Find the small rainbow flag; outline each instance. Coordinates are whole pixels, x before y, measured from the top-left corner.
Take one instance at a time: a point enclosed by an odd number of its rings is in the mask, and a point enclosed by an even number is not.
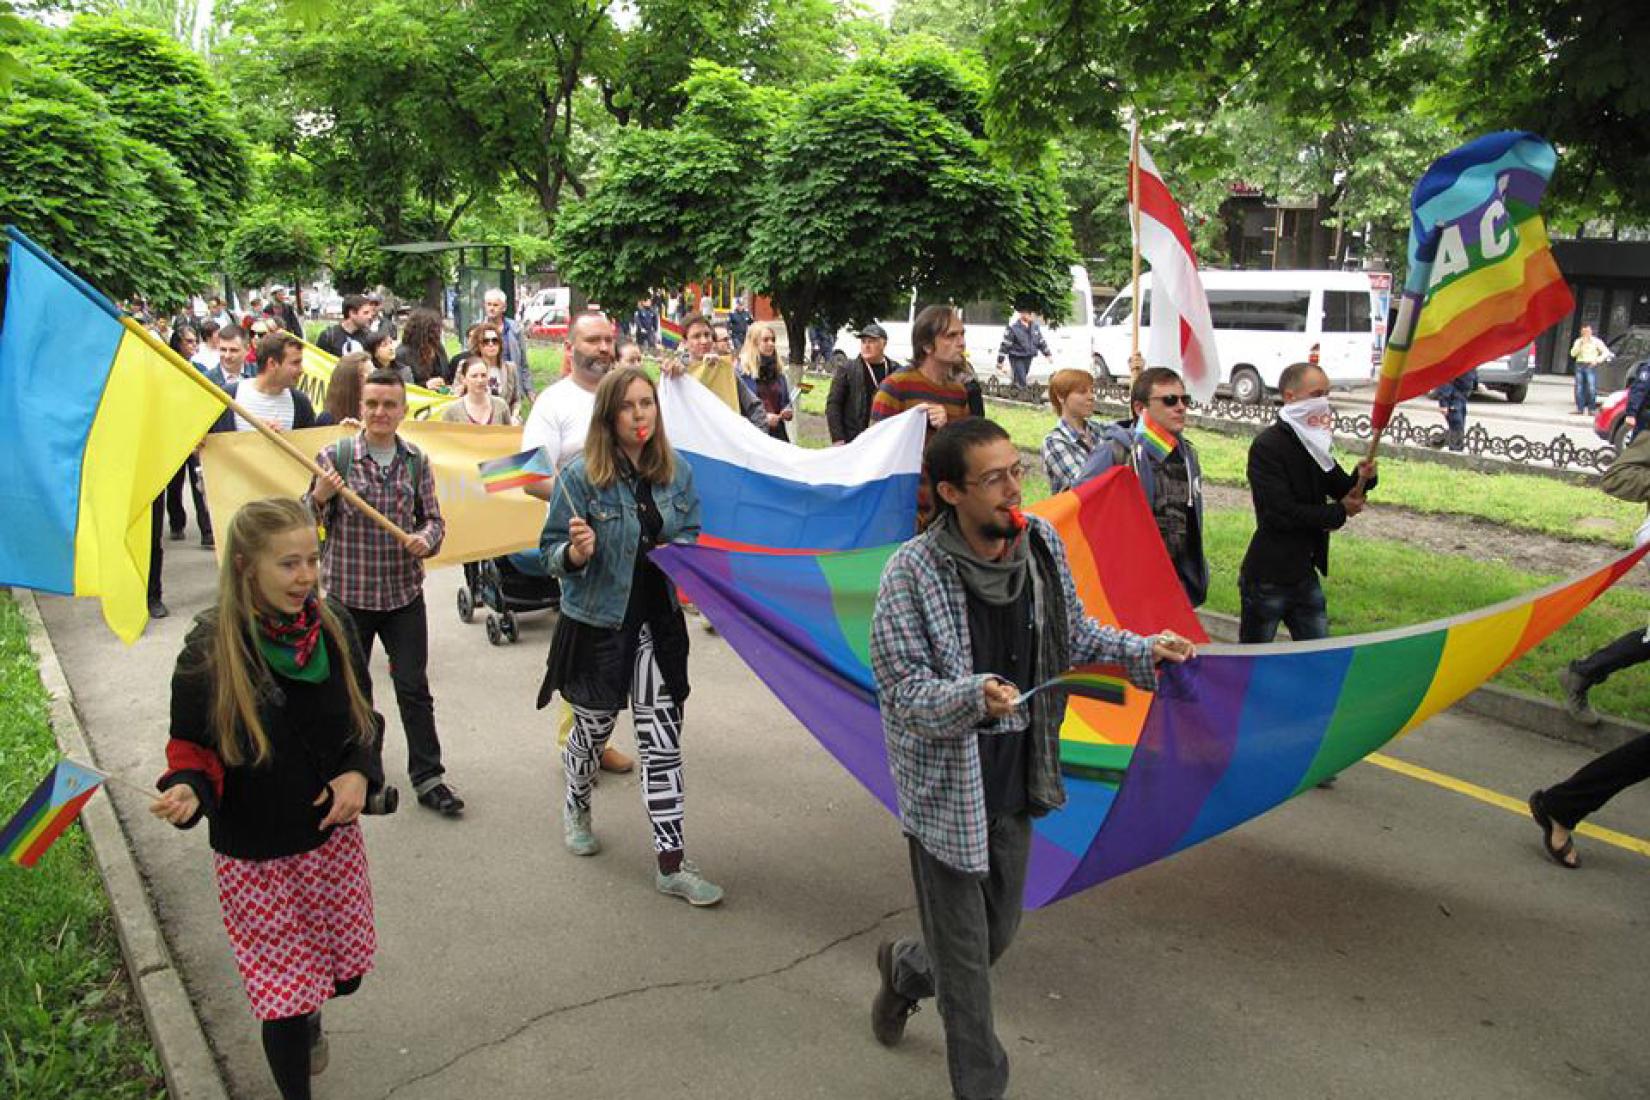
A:
[[[31,868],[74,819],[106,778],[103,773],[68,760],[60,760],[17,812],[0,830],[0,853],[17,865]]]
[[[1143,413],[1137,418],[1136,434],[1141,443],[1161,459],[1171,454],[1178,445],[1179,440],[1171,433],[1155,422],[1147,414]]]
[[[1065,690],[1071,694],[1119,706],[1124,704],[1129,683],[1119,667],[1114,665],[1087,665],[1075,667],[1034,687],[1020,696],[1022,702],[1038,692],[1051,688]]]
[[[556,474],[543,454],[542,448],[533,448],[506,457],[478,463],[477,467],[486,492],[495,493],[551,479]]]
[[[684,331],[681,325],[667,319],[661,319],[659,333],[662,346],[668,350],[674,350],[680,346],[684,337]]]

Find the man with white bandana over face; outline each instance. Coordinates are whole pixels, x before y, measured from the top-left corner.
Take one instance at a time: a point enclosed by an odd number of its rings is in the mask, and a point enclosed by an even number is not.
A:
[[[1288,626],[1292,640],[1301,641],[1328,636],[1327,608],[1318,574],[1328,575],[1328,535],[1367,507],[1366,493],[1377,485],[1376,463],[1368,459],[1358,464],[1356,477],[1342,469],[1331,455],[1334,414],[1328,399],[1329,383],[1324,371],[1304,361],[1285,368],[1278,383],[1284,402],[1277,422],[1256,437],[1249,450],[1247,472],[1258,523],[1238,575],[1241,599],[1240,642],[1249,643],[1273,642],[1280,621]]]

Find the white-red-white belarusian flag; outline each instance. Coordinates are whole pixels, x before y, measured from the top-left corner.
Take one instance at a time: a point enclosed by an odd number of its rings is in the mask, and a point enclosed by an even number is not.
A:
[[[1221,376],[1206,294],[1202,285],[1191,240],[1178,204],[1172,197],[1146,149],[1135,139],[1130,147],[1139,151],[1139,247],[1142,257],[1151,265],[1150,326],[1145,358],[1148,366],[1167,366],[1180,373],[1190,396],[1201,403],[1212,399]],[[1131,206],[1135,173],[1132,163],[1129,172]]]

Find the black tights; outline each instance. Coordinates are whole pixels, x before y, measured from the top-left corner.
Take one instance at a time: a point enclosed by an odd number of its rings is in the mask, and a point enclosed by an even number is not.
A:
[[[267,1060],[283,1100],[310,1100],[310,1051],[320,1034],[320,1012],[262,1021],[262,1040]],[[347,996],[360,986],[360,976],[335,984],[335,996]]]

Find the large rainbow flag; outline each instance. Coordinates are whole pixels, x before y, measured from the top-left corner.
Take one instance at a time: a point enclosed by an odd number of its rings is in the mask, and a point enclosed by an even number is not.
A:
[[[1440,158],[1425,173],[1413,191],[1407,274],[1395,322],[1384,352],[1372,416],[1374,431],[1382,432],[1396,404],[1426,392],[1468,370],[1526,344],[1573,310],[1573,297],[1554,260],[1538,205],[1558,161],[1553,147],[1532,132],[1510,131],[1485,135]]]
[[[1039,907],[1173,854],[1258,816],[1367,755],[1463,697],[1574,617],[1639,559],[1649,547],[1632,551],[1586,576],[1488,609],[1397,631],[1313,642],[1250,646],[1203,646],[1195,661],[1165,671],[1155,695],[1128,689],[1122,707],[1078,697],[1068,700],[1060,749],[1069,803],[1036,823],[1025,902]],[[654,556],[787,707],[878,800],[893,811],[895,802],[869,659],[869,625],[881,571],[895,546],[828,554],[776,555],[700,547],[661,548]],[[1181,591],[1132,471],[1120,468],[1035,507],[1060,530],[1086,610],[1097,618],[1144,633],[1169,628],[1195,639],[1206,638]]]
[[[106,778],[103,773],[68,760],[60,760],[41,782],[19,810],[0,829],[0,855],[19,866],[32,867],[75,818]]]
[[[101,597],[105,621],[124,642],[135,641],[147,622],[146,586],[150,559],[150,508],[154,501],[224,407],[211,381],[14,227],[7,227],[9,270],[0,351],[0,511],[8,519],[0,533],[0,582],[67,595]]]

